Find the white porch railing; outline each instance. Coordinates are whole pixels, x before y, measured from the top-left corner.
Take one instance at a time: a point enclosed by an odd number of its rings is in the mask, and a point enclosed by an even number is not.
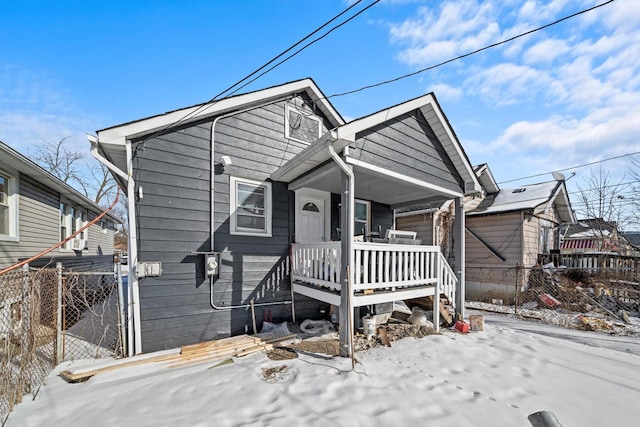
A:
[[[455,293],[457,281],[456,276],[437,246],[387,244],[383,243],[353,242],[355,264],[352,288],[356,295],[370,295],[382,292],[391,294],[374,300],[379,301],[383,300],[392,301],[394,291],[409,297],[415,294],[400,291],[406,291],[430,285],[448,298],[452,304],[455,300]],[[331,242],[329,243],[294,244],[292,250],[292,281],[316,285],[332,291],[341,291],[341,242]],[[415,293],[416,296],[428,294],[424,292]],[[398,295],[398,299],[405,299]],[[436,290],[431,290],[432,295]]]

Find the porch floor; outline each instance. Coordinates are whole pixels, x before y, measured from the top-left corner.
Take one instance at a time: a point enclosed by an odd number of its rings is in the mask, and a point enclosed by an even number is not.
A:
[[[429,296],[434,296],[436,292],[436,279],[433,279],[431,283],[403,288],[378,288],[370,292],[366,291],[356,292],[353,295],[353,306],[357,307],[387,302],[404,300]],[[321,301],[337,306],[341,304],[341,299],[339,291],[300,281],[294,281],[292,284],[294,292]]]

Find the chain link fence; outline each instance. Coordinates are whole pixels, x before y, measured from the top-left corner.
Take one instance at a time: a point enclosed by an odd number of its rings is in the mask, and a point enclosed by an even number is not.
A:
[[[486,309],[515,314],[520,316],[537,318],[546,322],[583,330],[601,330],[615,333],[636,334],[640,333],[640,284],[637,270],[598,267],[582,268],[555,267],[551,264],[532,268],[500,268],[482,267],[466,269],[466,281],[467,287],[466,298],[468,307]]]
[[[56,268],[29,269],[27,265],[22,269],[0,275],[0,417],[4,420],[26,393],[35,394],[53,368],[62,361],[111,356],[116,357],[122,356],[123,333],[118,298],[118,285],[113,272],[66,272],[59,264]]]

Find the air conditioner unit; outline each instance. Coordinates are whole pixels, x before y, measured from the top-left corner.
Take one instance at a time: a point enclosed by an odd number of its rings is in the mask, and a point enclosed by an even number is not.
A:
[[[86,239],[75,239],[73,240],[72,241],[72,250],[76,251],[80,251],[84,250],[88,248],[88,240]]]

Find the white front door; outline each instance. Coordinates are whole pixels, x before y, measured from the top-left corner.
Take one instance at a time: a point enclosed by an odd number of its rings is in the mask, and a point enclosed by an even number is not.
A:
[[[296,241],[300,243],[320,242],[325,240],[325,199],[307,196],[301,196],[298,199],[296,214]]]

